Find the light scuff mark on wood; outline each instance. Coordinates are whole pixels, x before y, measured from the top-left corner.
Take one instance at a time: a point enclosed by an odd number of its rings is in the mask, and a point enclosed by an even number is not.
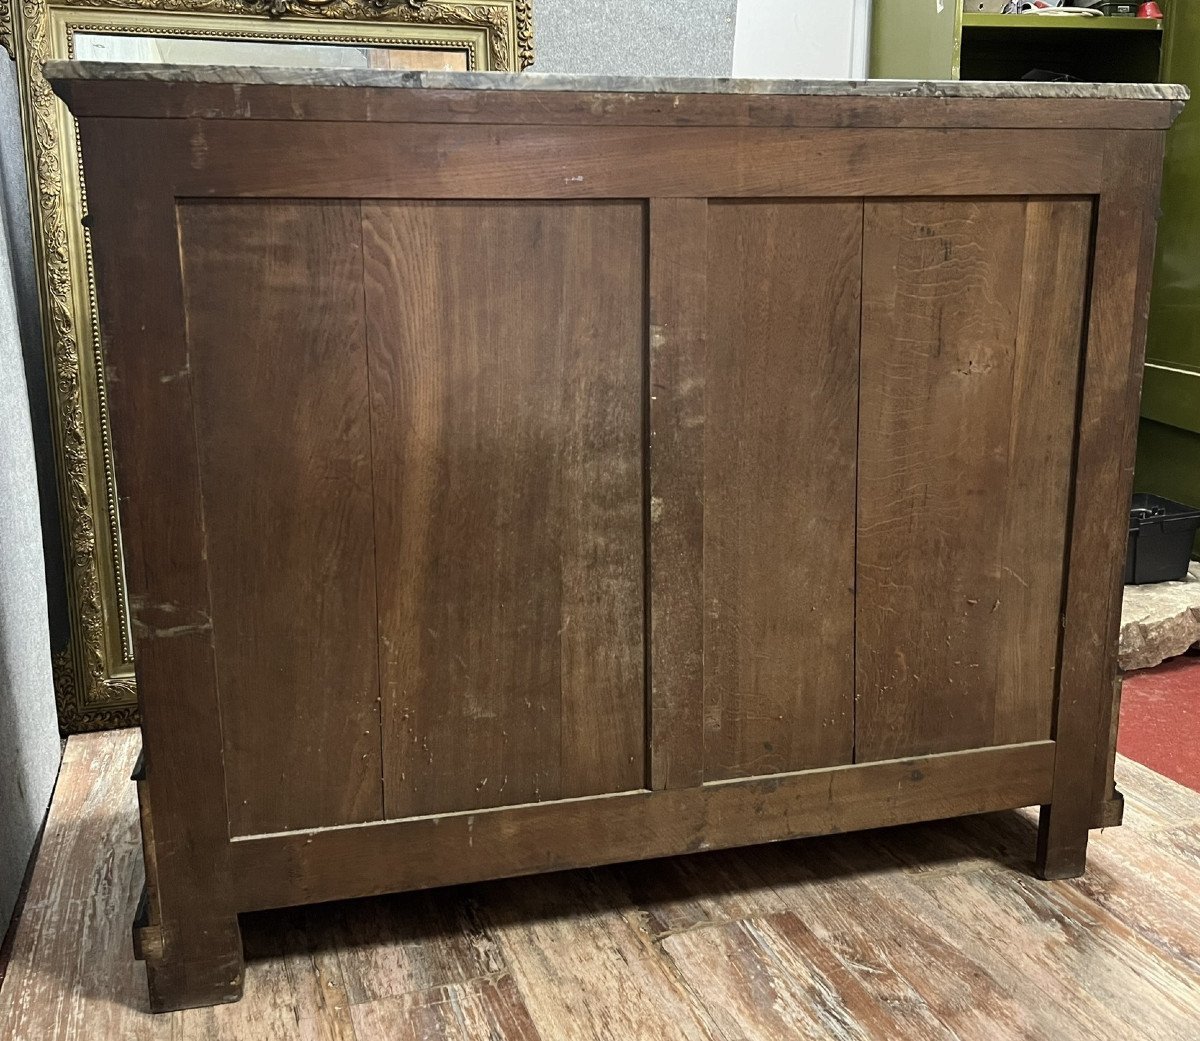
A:
[[[173,602],[148,602],[142,597],[133,597],[130,601],[133,628],[136,635],[142,639],[162,639],[212,631],[212,621],[206,611],[186,609]]]

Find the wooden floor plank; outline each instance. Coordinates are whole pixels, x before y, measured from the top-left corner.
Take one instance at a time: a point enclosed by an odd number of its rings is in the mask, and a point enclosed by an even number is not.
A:
[[[996,950],[953,944],[950,934],[963,925],[928,921],[923,911],[891,898],[892,889],[914,884],[911,876],[920,873],[936,877],[945,866],[946,847],[928,834],[927,873],[916,863],[905,865],[890,846],[900,832],[892,831],[822,839],[819,851],[810,857],[797,842],[764,850],[756,865],[811,933],[885,1009],[872,1009],[862,1017],[865,1022],[884,1023],[883,1030],[867,1036],[891,1039],[940,1023],[951,1037],[963,1041],[1083,1041],[1118,1036],[1090,1031],[1090,1025],[1057,1020],[1041,1003],[1037,983],[1027,980],[1024,989],[1012,987],[1009,977],[988,962]],[[887,1007],[898,999],[911,1020],[900,1029],[886,1022]],[[976,909],[967,905],[958,910],[963,919],[976,915]]]
[[[653,861],[651,871],[642,863],[615,866],[607,871],[635,906],[638,924],[652,940],[661,940],[664,936],[710,924],[732,922],[745,918],[788,910],[786,902],[754,870],[745,850],[733,850]]]
[[[14,941],[11,962],[0,995],[0,1037],[33,1041],[42,1037],[71,1041],[116,1036],[136,1041],[150,1036],[148,1018],[136,1025],[127,1012],[147,1009],[144,971],[132,958],[129,929],[143,882],[135,790],[128,778],[141,742],[135,731],[79,736],[68,741],[20,927]]]
[[[843,1041],[1194,1041],[1200,1016],[1200,796],[1133,763],[1118,763],[1128,823],[1093,837],[1088,871],[1081,879],[1047,884],[1029,876],[1036,834],[1034,815],[1020,811],[796,842],[243,916],[247,964],[246,996],[238,1003],[153,1017],[146,1010],[145,976],[130,949],[129,928],[142,878],[134,786],[127,780],[140,744],[134,731],[71,737],[0,1001],[0,1041],[167,1041],[375,1041],[476,1041],[559,1041],[656,1038],[708,1041],[763,1041],[810,1037]]]
[[[861,972],[862,964],[848,964],[837,951],[818,940],[796,913],[787,913],[673,934],[664,939],[661,947],[712,1014],[723,1035],[733,1038],[802,1038],[817,1041],[870,1041],[903,1038],[913,1041],[951,1041],[954,1037],[913,989],[894,973]]]
[[[483,1039],[502,1038],[506,1041],[543,1041],[544,1035],[538,1033],[510,976],[498,977],[447,985],[356,1006],[352,1013],[361,1038],[385,1038],[389,1041],[479,1041]]]
[[[1116,784],[1125,797],[1124,827],[1147,837],[1162,829],[1173,829],[1186,824],[1200,824],[1200,794],[1178,784],[1170,779],[1124,757],[1118,757]]]
[[[1194,897],[1200,858],[1187,863],[1187,846],[1174,843],[1175,832],[1160,832],[1158,846],[1149,849],[1131,833],[1118,834],[1089,852],[1088,871],[1081,877],[1070,881],[1065,888],[1080,904],[1098,906],[1167,958],[1180,963],[1192,973],[1200,976],[1200,906]],[[1183,828],[1180,835],[1198,853],[1194,829]]]
[[[498,977],[507,968],[493,939],[480,926],[474,902],[469,896],[471,886],[320,906],[328,928],[338,936],[338,959],[343,972],[350,1001],[355,1005]]]
[[[532,1018],[545,1038],[557,1041],[625,1041],[641,1037],[675,1041],[735,1041],[714,1029],[707,1014],[667,962],[629,921],[628,910],[604,871],[562,873],[545,886],[531,886],[526,879],[490,885],[481,916],[509,962]]]
[[[1073,900],[1068,884],[1041,882],[1022,872],[1005,869],[928,878],[899,873],[868,875],[865,882],[894,910],[920,919],[939,934],[945,946],[977,961],[1007,992],[1029,994],[1035,1037],[1189,1039],[1200,1019],[1200,979],[1164,958],[1097,906]],[[843,870],[856,873],[871,855],[865,848],[843,858]]]

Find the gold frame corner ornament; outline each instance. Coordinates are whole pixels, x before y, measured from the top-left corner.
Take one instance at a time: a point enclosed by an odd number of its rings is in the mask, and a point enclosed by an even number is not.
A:
[[[138,717],[130,622],[124,591],[124,577],[90,243],[82,218],[87,206],[72,117],[52,91],[41,70],[48,60],[73,58],[75,31],[97,31],[166,37],[201,36],[221,39],[340,43],[463,51],[470,69],[520,71],[533,63],[532,0],[0,0],[0,44],[16,60],[48,383],[65,556],[70,643],[53,657],[59,724],[68,734],[137,724]]]

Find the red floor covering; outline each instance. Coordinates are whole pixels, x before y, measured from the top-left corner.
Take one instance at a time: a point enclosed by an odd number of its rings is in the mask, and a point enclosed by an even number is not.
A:
[[[1126,676],[1123,687],[1118,745],[1120,753],[1194,790],[1200,791],[1200,657],[1186,656],[1173,659],[1151,669],[1137,671]]]

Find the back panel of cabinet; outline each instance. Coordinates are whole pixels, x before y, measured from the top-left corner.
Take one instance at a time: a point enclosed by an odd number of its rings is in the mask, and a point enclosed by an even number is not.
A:
[[[710,201],[707,207],[707,309],[704,375],[703,604],[704,778],[712,780],[831,766],[851,762],[853,738],[854,505],[862,203],[858,200]]]
[[[1090,199],[868,200],[864,215],[856,634],[857,695],[856,760],[868,761],[1049,738],[1055,697],[1072,456],[1092,216]]]
[[[639,201],[557,202],[364,202],[363,217],[374,464],[386,812],[397,817],[593,795],[642,787],[645,770],[644,725],[643,377],[645,348],[645,206]]]
[[[646,220],[644,203],[245,201],[183,202],[179,217],[188,326],[188,377],[193,385],[230,832],[245,835],[606,793],[642,787],[645,768],[643,476]]]
[[[382,814],[371,464],[360,220],[357,202],[193,201],[180,205],[179,225],[187,324],[187,368],[176,377],[191,380],[198,452],[230,832],[239,835],[378,819]]]

